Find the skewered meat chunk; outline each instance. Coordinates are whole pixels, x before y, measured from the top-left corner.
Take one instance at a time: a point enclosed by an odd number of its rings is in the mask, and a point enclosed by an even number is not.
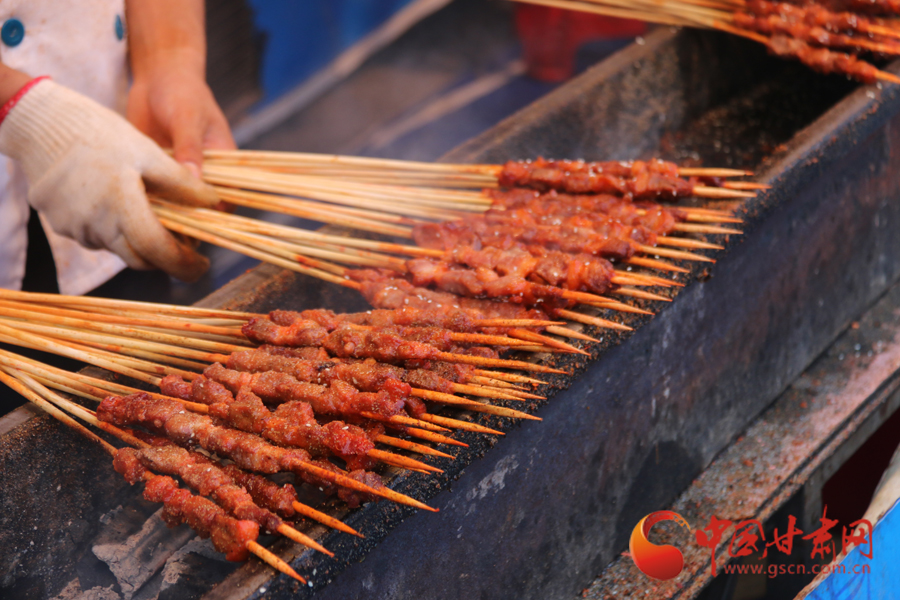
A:
[[[241,486],[248,491],[256,503],[278,514],[284,518],[292,518],[296,513],[293,505],[297,500],[297,493],[293,486],[289,484],[278,485],[262,476],[242,470],[235,466],[229,464],[222,467],[226,474],[233,480],[235,484]]]
[[[147,501],[164,503],[163,518],[170,527],[186,523],[203,538],[211,538],[215,548],[226,555],[226,559],[232,561],[242,561],[248,557],[247,541],[257,541],[259,530],[257,523],[247,520],[240,520],[229,517],[224,510],[208,499],[191,494],[188,490],[181,489],[172,478],[165,476],[156,476],[145,484],[144,497]]]
[[[115,470],[123,476],[128,483],[132,485],[144,479],[149,475],[147,470],[140,461],[135,451],[128,451],[132,449],[121,449],[115,455],[113,461],[113,466]]]
[[[414,228],[413,237],[418,245],[447,251],[457,246],[489,247],[508,248],[518,245],[533,245],[575,254],[582,253],[620,259],[630,258],[638,249],[637,244],[655,245],[657,233],[644,226],[630,226],[611,220],[600,223],[585,218],[569,217],[552,226],[538,224],[530,215],[523,211],[515,217],[481,216],[440,223],[430,223],[418,225]]]
[[[297,321],[288,326],[280,326],[267,319],[252,318],[242,328],[242,333],[250,340],[259,343],[267,343],[284,346],[321,346],[328,331],[311,321]]]
[[[228,367],[241,371],[254,372],[277,371],[290,374],[300,379],[297,374],[315,371],[318,375],[318,383],[329,383],[340,381],[350,384],[361,391],[377,391],[383,389],[391,381],[419,388],[447,393],[453,393],[451,382],[434,375],[437,379],[428,381],[428,385],[421,385],[426,381],[417,369],[409,370],[397,366],[382,364],[370,359],[356,362],[345,362],[338,360],[316,362],[271,354],[263,350],[249,350],[233,353],[229,358]],[[413,408],[410,401],[418,400],[411,397],[407,402],[406,409],[410,416],[417,417],[424,413],[424,406],[420,403]]]
[[[174,401],[156,400],[144,393],[125,397],[108,397],[100,404],[97,413],[100,420],[120,426],[140,424],[165,433],[167,437],[177,444],[187,446],[198,445],[209,451],[229,457],[244,468],[263,473],[275,473],[283,469],[282,464],[294,461],[309,462],[309,453],[298,449],[286,450],[268,444],[256,436],[216,426],[212,422],[211,418],[186,411],[182,405]]]
[[[405,339],[391,332],[345,328],[341,328],[332,332],[326,339],[323,346],[331,355],[343,358],[373,358],[380,362],[388,363],[409,360],[432,360],[440,357],[441,351],[434,347],[423,343]]]
[[[160,381],[159,386],[162,394],[194,402],[210,405],[221,403],[229,403],[234,401],[234,397],[230,391],[218,382],[202,376],[196,378],[191,382],[185,382],[179,375],[168,375]]]
[[[542,231],[552,228],[558,228],[564,231],[573,228],[578,232],[585,230],[593,230],[594,235],[610,239],[618,239],[648,244],[656,244],[656,236],[670,233],[676,222],[670,211],[651,211],[649,215],[645,212],[629,215],[625,218],[618,218],[605,213],[569,211],[564,206],[557,210],[549,210],[542,213],[537,213],[528,209],[515,209],[503,211],[488,211],[483,214],[486,223],[495,227],[499,226],[523,229],[538,228]]]
[[[234,370],[254,373],[274,371],[290,374],[298,380],[321,384],[331,384],[338,381],[351,385],[359,391],[376,393],[386,391],[394,398],[403,399],[405,411],[411,416],[417,418],[425,413],[425,406],[421,401],[410,395],[411,389],[400,373],[406,373],[397,367],[382,364],[370,359],[357,362],[344,362],[340,359],[310,360],[294,357],[273,346],[266,346],[256,350],[250,350],[233,353],[229,358],[227,366]]]
[[[306,329],[326,331],[328,329],[320,323],[310,320],[294,320],[288,325],[277,325],[271,322],[262,327],[260,321],[268,321],[263,318],[253,318],[245,327],[248,331],[253,341],[277,345],[293,346],[308,343],[307,338],[302,332]],[[390,326],[379,328],[380,333],[389,334],[402,339],[429,345],[439,350],[447,351],[456,346],[451,331],[434,327],[404,327]],[[349,328],[361,331],[363,330],[348,323],[338,323],[332,332],[321,340],[321,346],[327,350],[332,342],[332,335],[336,330]],[[335,321],[330,315],[314,315],[331,325],[335,325]],[[284,322],[290,318],[285,315],[277,315]],[[283,330],[289,330],[293,333],[289,335],[282,334]]]
[[[460,342],[455,337],[456,332],[440,327],[429,326],[421,327],[417,326],[413,327],[394,325],[387,323],[373,327],[384,334],[390,333],[406,340],[427,344],[442,351],[471,354],[470,348],[460,349]],[[344,327],[354,328],[355,323],[345,319],[341,319],[342,315],[337,315],[329,311],[305,311],[309,321],[314,321],[323,327],[332,331],[337,328]],[[285,326],[291,326],[296,327],[298,322],[308,320],[299,318],[301,313],[285,311],[276,311],[274,318]],[[311,376],[297,377],[307,381],[315,380]],[[373,326],[356,325],[356,328],[367,328]],[[328,359],[328,352],[323,350],[324,359]],[[472,320],[467,318],[463,325]],[[556,297],[560,294],[556,292],[552,297]],[[391,311],[379,311],[386,314]],[[462,341],[465,345],[471,342]],[[305,357],[311,353],[303,353]],[[495,354],[492,350],[488,354]],[[299,356],[296,352],[293,356]]]
[[[389,328],[376,331],[356,328],[349,326],[341,326],[325,336],[320,345],[333,356],[348,358],[375,358],[381,362],[394,362],[406,360],[425,360],[438,358],[442,350],[423,342],[406,339],[402,336],[403,329]],[[296,321],[288,326],[279,326],[269,321],[265,328],[257,325],[266,319],[254,318],[244,327],[255,332],[265,331],[265,337],[258,337],[253,340],[277,345],[300,345],[308,338],[302,334],[304,327],[318,331],[326,331],[320,325],[311,321]],[[453,345],[448,332],[434,329],[426,332],[416,329],[410,331],[416,336],[425,336],[430,342],[439,343],[444,346]],[[289,329],[296,334],[293,339],[296,344],[283,344],[286,337],[280,332],[285,329]]]

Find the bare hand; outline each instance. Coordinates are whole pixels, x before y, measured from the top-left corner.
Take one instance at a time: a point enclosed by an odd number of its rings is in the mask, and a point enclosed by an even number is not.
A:
[[[204,79],[203,74],[190,65],[190,61],[181,61],[174,55],[170,60],[158,61],[149,69],[136,76],[128,97],[127,118],[137,128],[165,148],[173,148],[175,160],[186,165],[196,176],[200,177],[204,149],[232,149],[236,147],[227,122]]]

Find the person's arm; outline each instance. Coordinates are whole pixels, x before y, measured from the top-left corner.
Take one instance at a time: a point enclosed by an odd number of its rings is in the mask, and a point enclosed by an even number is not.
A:
[[[147,201],[146,189],[172,201],[201,206],[213,206],[219,202],[215,191],[200,181],[119,115],[95,102],[44,77],[37,79],[0,63],[0,153],[17,161],[29,183],[28,202],[46,218],[57,233],[73,238],[88,248],[104,248],[115,252],[133,269],[160,268],[184,280],[196,280],[208,267],[208,261],[188,246],[177,241],[156,219]]]
[[[126,0],[126,13],[133,84],[129,94],[127,117],[139,129],[163,146],[173,148],[175,159],[189,167],[199,176],[203,148],[230,149],[235,147],[228,124],[206,83],[206,47],[203,0]]]
[[[18,93],[33,77],[0,63],[0,106],[4,105]]]

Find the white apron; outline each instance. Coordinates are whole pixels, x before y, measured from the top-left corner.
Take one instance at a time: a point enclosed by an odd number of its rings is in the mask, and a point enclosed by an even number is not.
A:
[[[127,91],[126,41],[119,36],[124,30],[124,0],[0,0],[0,28],[12,18],[24,25],[24,35],[17,44],[17,35],[0,35],[0,62],[33,76],[50,75],[53,80],[124,114]],[[27,186],[24,176],[14,161],[0,155],[0,288],[20,289],[25,268],[29,207],[26,200]],[[87,250],[74,241],[55,234],[42,216],[42,221],[56,265],[61,293],[79,295],[97,287],[125,267],[124,262],[112,253],[102,250]],[[16,31],[18,23],[14,21],[6,28],[7,34]]]

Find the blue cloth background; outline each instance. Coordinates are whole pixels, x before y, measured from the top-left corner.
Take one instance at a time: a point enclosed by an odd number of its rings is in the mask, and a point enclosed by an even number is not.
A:
[[[324,67],[345,50],[382,24],[413,0],[249,0],[254,13],[257,30],[264,36],[262,78],[264,94],[261,104],[272,101]]]

